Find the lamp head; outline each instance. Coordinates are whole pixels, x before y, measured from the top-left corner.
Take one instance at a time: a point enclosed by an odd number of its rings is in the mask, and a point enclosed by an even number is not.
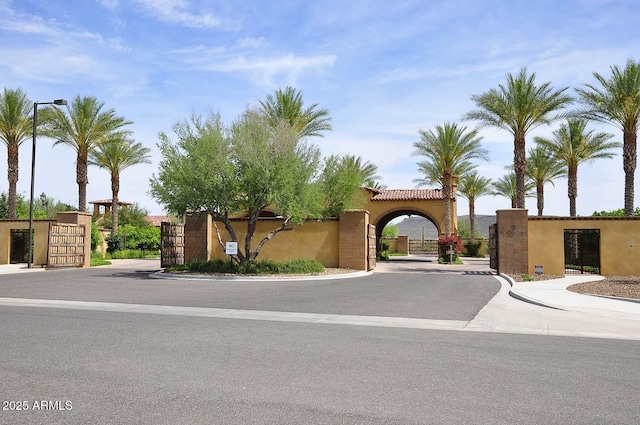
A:
[[[56,105],[67,105],[67,101],[64,99],[57,99],[52,102]]]

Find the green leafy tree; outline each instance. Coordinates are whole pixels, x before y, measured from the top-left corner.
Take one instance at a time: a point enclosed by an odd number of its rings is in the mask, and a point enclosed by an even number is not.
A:
[[[323,216],[328,217],[336,217],[341,214],[344,210],[357,207],[365,200],[360,192],[363,187],[382,187],[377,182],[377,167],[369,162],[363,162],[361,158],[350,155],[331,155],[325,159],[323,169],[319,181],[325,201],[325,206]]]
[[[41,197],[34,199],[34,204],[33,217],[36,219],[43,219],[55,217],[57,212],[71,211],[75,210],[74,207],[49,197]],[[28,199],[23,194],[17,193],[16,196],[16,219],[28,219],[30,206]],[[0,218],[8,218],[8,194],[5,192],[0,193]]]
[[[461,178],[458,185],[458,191],[468,202],[469,206],[470,240],[471,244],[475,244],[476,229],[475,228],[475,201],[480,197],[492,194],[491,185],[491,179],[480,176],[475,170],[474,172],[464,175]]]
[[[511,208],[516,208],[517,188],[516,177],[515,172],[511,171],[504,176],[492,182],[492,194],[495,196],[503,196],[511,200]],[[533,190],[536,184],[529,180],[525,180],[525,197],[534,197]]]
[[[0,96],[0,140],[6,145],[7,149],[8,180],[9,184],[7,212],[7,217],[13,219],[17,219],[17,184],[19,176],[19,146],[32,135],[33,125],[31,111],[32,103],[21,89],[14,90],[5,88]]]
[[[328,110],[319,108],[317,103],[305,108],[302,93],[291,86],[288,86],[284,89],[277,89],[274,95],[268,95],[265,101],[259,101],[261,107],[261,111],[265,114],[271,125],[276,127],[280,125],[282,120],[288,123],[295,131],[299,138],[312,137],[323,137],[323,132],[332,130],[331,119]]]
[[[211,214],[214,219],[222,223],[233,241],[239,241],[230,219],[241,216],[247,219],[247,231],[244,243],[239,243],[238,255],[233,256],[235,261],[242,263],[254,261],[265,244],[281,231],[294,225],[303,223],[305,219],[321,216],[324,200],[318,183],[314,180],[320,169],[320,154],[317,147],[300,138],[298,132],[282,120],[278,125],[259,111],[247,110],[228,128],[223,125],[218,115],[212,114],[204,118],[194,115],[188,120],[177,122],[172,128],[178,139],[175,143],[165,134],[161,132],[159,146],[162,156],[158,172],[151,180],[151,195],[170,212],[177,213],[205,211]],[[252,243],[259,216],[266,208],[282,218],[282,222],[256,244]],[[222,240],[216,226],[220,245]]]
[[[615,154],[609,150],[620,147],[620,143],[608,141],[613,135],[606,133],[595,133],[591,131],[586,132],[587,120],[571,118],[557,130],[553,132],[553,138],[549,139],[540,137],[536,137],[535,141],[554,156],[566,169],[568,177],[568,195],[570,203],[570,216],[576,216],[576,206],[578,174],[578,166],[583,163],[602,158],[612,158]]]
[[[624,204],[625,215],[632,216],[634,209],[634,182],[637,163],[637,132],[640,120],[640,62],[629,59],[624,69],[617,66],[611,66],[611,75],[608,79],[595,71],[593,75],[598,82],[594,84],[586,84],[584,88],[576,89],[585,108],[579,112],[584,118],[612,124],[621,129],[623,133],[623,168],[625,175]]]
[[[460,168],[469,168],[470,161],[474,159],[488,159],[488,153],[481,145],[481,137],[477,137],[477,131],[467,131],[467,127],[459,126],[455,123],[446,123],[442,125],[437,125],[434,130],[425,131],[419,130],[421,140],[414,143],[414,155],[427,158],[423,163],[418,163],[419,167],[431,170],[427,178],[434,178],[437,172],[441,177],[444,206],[444,224],[446,237],[451,236],[451,219],[450,215],[452,191],[453,171]]]
[[[537,197],[537,204],[538,216],[542,216],[544,207],[544,185],[548,183],[554,184],[555,179],[566,176],[566,171],[562,163],[548,150],[541,146],[537,146],[530,149],[527,160],[527,177],[535,184]]]
[[[398,228],[396,225],[392,224],[388,224],[383,228],[381,236],[384,238],[387,238],[394,239],[398,237]]]
[[[111,213],[112,215],[112,234],[118,234],[118,196],[120,188],[120,175],[123,170],[137,164],[150,164],[149,155],[150,149],[120,133],[112,133],[105,138],[102,142],[91,148],[89,156],[89,164],[103,168],[110,172],[111,179],[112,201]]]
[[[126,225],[130,225],[136,227],[148,227],[150,224],[145,217],[149,215],[149,212],[138,204],[135,203],[131,205],[119,207],[118,218],[119,226]],[[109,215],[102,218],[99,223],[102,228],[112,229],[112,216]]]
[[[507,82],[482,94],[472,96],[472,100],[476,103],[477,109],[464,114],[465,119],[478,121],[481,127],[494,127],[509,131],[514,137],[514,160],[513,167],[516,179],[516,208],[525,208],[525,185],[527,164],[525,143],[527,134],[533,129],[539,126],[549,124],[562,116],[555,113],[572,102],[572,98],[564,93],[568,89],[553,90],[550,81],[539,85],[536,82],[536,73],[529,74],[524,66],[517,75],[507,74]]]
[[[59,108],[46,107],[41,111],[42,127],[41,134],[57,140],[53,146],[62,144],[70,147],[77,152],[76,169],[76,181],[78,185],[78,207],[80,211],[86,212],[86,186],[88,182],[88,160],[90,150],[115,134],[119,134],[123,137],[131,133],[124,127],[132,123],[121,117],[117,116],[114,109],[104,110],[104,103],[100,102],[94,97],[84,97],[76,96],[66,112]]]
[[[591,215],[594,216],[617,216],[621,217],[626,215],[624,209],[616,209],[618,210],[605,211],[595,212]],[[640,216],[640,207],[636,207],[632,215],[635,216]]]

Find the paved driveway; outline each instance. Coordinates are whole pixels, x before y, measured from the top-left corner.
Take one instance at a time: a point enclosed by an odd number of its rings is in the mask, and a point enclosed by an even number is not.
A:
[[[452,269],[447,273],[438,270],[428,261],[409,261],[405,260],[379,265],[376,273],[366,277],[318,281],[280,281],[272,280],[244,282],[232,281],[194,281],[154,279],[149,277],[149,271],[159,268],[158,260],[122,261],[111,266],[77,270],[65,270],[17,275],[5,275],[0,283],[0,297],[12,298],[50,299],[215,308],[292,312],[455,320],[471,320],[498,291],[501,284],[484,270],[472,267]]]

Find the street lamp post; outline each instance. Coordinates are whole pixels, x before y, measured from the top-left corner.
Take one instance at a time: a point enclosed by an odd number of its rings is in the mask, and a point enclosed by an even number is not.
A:
[[[37,113],[38,105],[47,105],[51,104],[58,105],[67,105],[67,101],[63,99],[57,99],[52,102],[34,102],[33,121],[32,150],[31,180],[30,187],[30,203],[29,218],[28,259],[27,268],[32,268],[33,258],[33,220],[34,198],[35,163],[36,147],[37,117]]]

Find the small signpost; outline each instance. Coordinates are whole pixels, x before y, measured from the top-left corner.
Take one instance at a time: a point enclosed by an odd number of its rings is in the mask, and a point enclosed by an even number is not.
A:
[[[237,242],[226,242],[225,249],[225,253],[228,255],[237,255],[238,251],[238,249]]]

